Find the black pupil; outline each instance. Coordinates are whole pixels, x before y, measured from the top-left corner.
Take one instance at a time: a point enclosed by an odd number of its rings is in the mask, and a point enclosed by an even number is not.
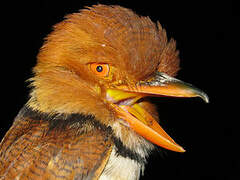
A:
[[[102,72],[103,71],[103,67],[101,66],[97,66],[96,68],[97,72]]]

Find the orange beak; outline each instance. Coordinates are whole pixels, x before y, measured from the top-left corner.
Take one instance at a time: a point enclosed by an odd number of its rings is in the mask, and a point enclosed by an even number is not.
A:
[[[148,96],[162,96],[185,97],[200,97],[206,102],[208,102],[208,96],[203,92],[190,84],[184,82],[169,76],[163,73],[157,72],[154,78],[147,80],[148,81],[138,83],[134,87],[126,85],[121,85],[107,90],[107,98],[111,103],[115,111],[118,118],[123,120],[137,133],[142,136],[146,139],[155,144],[167,149],[178,152],[185,152],[185,150],[172,139],[161,127],[158,123],[138,102],[139,99]]]

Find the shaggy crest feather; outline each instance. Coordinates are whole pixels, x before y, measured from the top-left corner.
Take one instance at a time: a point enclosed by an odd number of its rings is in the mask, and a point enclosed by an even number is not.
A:
[[[111,62],[112,64],[120,69],[125,69],[128,76],[131,74],[136,80],[141,80],[149,76],[156,70],[157,64],[161,72],[165,72],[170,75],[175,75],[178,70],[179,63],[178,54],[174,40],[168,42],[166,33],[158,21],[157,25],[151,21],[149,17],[143,17],[139,16],[130,10],[119,6],[113,6],[97,5],[80,11],[80,13],[75,13],[68,15],[64,21],[54,26],[54,30],[48,37],[44,47],[39,56],[41,57],[48,53],[46,50],[53,43],[55,47],[54,52],[51,47],[51,53],[55,52],[54,57],[64,55],[63,49],[69,52],[68,48],[75,52],[71,55],[77,54],[82,56],[91,54],[95,54],[94,61],[99,62]],[[75,41],[81,37],[81,42]],[[56,54],[60,51],[61,49],[61,54]],[[91,58],[90,56],[86,62]],[[173,64],[175,66],[168,66]]]

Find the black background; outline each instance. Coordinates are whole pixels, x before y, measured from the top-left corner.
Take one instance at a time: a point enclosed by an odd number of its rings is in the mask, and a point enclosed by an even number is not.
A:
[[[106,4],[117,4],[131,9],[140,15],[149,16],[155,23],[158,19],[167,32],[168,36],[174,38],[177,42],[177,47],[180,51],[181,69],[177,77],[198,87],[209,95],[210,103],[206,104],[198,98],[187,99],[165,98],[153,99],[158,104],[161,123],[165,130],[181,145],[186,149],[186,153],[177,153],[164,150],[162,154],[160,149],[151,155],[145,170],[145,175],[140,179],[161,179],[168,180],[176,178],[185,179],[234,179],[238,176],[236,171],[239,163],[236,158],[235,152],[239,146],[239,140],[234,140],[237,128],[233,121],[238,122],[238,116],[233,116],[235,111],[232,106],[237,99],[237,81],[231,81],[238,76],[238,71],[234,69],[235,63],[239,60],[239,56],[232,56],[238,49],[239,45],[232,45],[238,42],[237,38],[239,30],[236,25],[239,24],[239,7],[230,1],[155,1],[151,0],[145,1],[115,0],[109,1],[83,1],[77,0],[55,1],[33,0],[35,1],[1,3],[1,60],[1,89],[2,93],[1,104],[1,114],[0,139],[4,135],[11,125],[14,118],[19,110],[27,100],[29,90],[25,81],[31,76],[31,68],[35,65],[37,53],[43,42],[43,38],[50,32],[53,25],[61,21],[66,14],[76,12],[84,7],[99,3]],[[231,113],[227,108],[232,108]]]

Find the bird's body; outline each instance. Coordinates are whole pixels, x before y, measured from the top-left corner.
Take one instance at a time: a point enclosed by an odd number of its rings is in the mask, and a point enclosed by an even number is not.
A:
[[[121,144],[120,140],[113,136],[111,129],[101,124],[92,116],[86,116],[77,114],[73,114],[66,118],[60,115],[50,117],[47,114],[36,112],[24,106],[16,118],[14,124],[5,137],[3,141],[4,147],[1,147],[2,156],[1,163],[2,168],[0,172],[3,179],[14,179],[18,177],[33,179],[61,179],[65,177],[64,179],[125,179],[137,179],[140,174],[144,159],[136,154],[132,154]],[[54,125],[58,120],[58,126]],[[68,133],[65,132],[66,129],[68,129]],[[115,146],[112,144],[115,140]]]
[[[150,95],[157,95],[184,97],[192,97],[199,96],[208,101],[207,96],[197,88],[174,78],[179,68],[179,59],[174,40],[167,41],[166,33],[159,23],[155,25],[148,17],[140,17],[128,9],[116,6],[97,5],[66,17],[64,21],[54,26],[54,30],[47,38],[38,56],[37,65],[33,68],[34,76],[30,79],[32,88],[30,99],[18,114],[12,126],[3,139],[0,146],[0,179],[89,179],[112,180],[138,180],[143,170],[148,156],[155,144],[174,151],[184,152],[183,148],[177,144],[158,124],[158,113],[146,97]]]

